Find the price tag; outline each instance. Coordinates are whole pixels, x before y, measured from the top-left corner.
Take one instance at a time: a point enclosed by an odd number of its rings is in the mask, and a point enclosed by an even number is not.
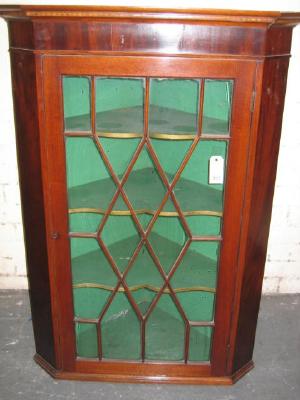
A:
[[[223,184],[224,178],[224,160],[222,156],[211,156],[209,160],[209,184]]]

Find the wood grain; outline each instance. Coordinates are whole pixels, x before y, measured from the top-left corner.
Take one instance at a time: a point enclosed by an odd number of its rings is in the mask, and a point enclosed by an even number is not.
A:
[[[245,258],[243,262],[243,274],[237,332],[235,342],[234,370],[238,370],[243,365],[252,359],[256,326],[262,286],[271,215],[277,163],[280,140],[281,126],[289,58],[266,60],[263,67],[263,78],[261,104],[260,108],[256,143],[254,167],[251,192],[246,195],[251,197],[247,201],[250,207],[249,212],[248,226],[244,228],[247,233],[245,248]]]
[[[29,291],[34,332],[36,349],[39,354],[52,365],[56,366],[54,347],[53,328],[48,263],[48,256],[46,240],[45,213],[45,207],[42,183],[42,174],[40,152],[39,121],[38,117],[37,94],[35,79],[35,59],[33,55],[21,53],[11,53],[11,63],[15,118],[17,151],[22,209],[26,255],[27,271],[29,282]]]
[[[26,6],[0,6],[0,14],[8,21],[10,42],[18,159],[27,262],[33,323],[37,354],[34,359],[55,378],[108,381],[204,384],[232,384],[253,367],[252,357],[260,298],[270,221],[290,47],[293,26],[300,22],[300,13],[293,13],[217,10],[184,10],[125,7]],[[76,355],[69,235],[61,78],[62,74],[98,76],[234,79],[231,136],[214,136],[214,140],[227,140],[229,150],[222,234],[218,238],[221,248],[214,320],[206,323],[214,329],[210,363],[133,362],[78,359]],[[107,251],[98,234],[103,227],[102,223],[97,234],[85,234],[98,240],[99,244]],[[128,207],[140,230],[137,217],[130,203]],[[93,134],[101,153],[95,130],[95,116],[93,116]],[[175,296],[165,276],[165,289]],[[177,206],[176,210],[185,225],[185,216]],[[142,243],[147,242],[147,232],[141,231]],[[194,324],[185,317],[186,331]],[[162,181],[166,179],[164,171],[157,165]],[[166,184],[169,195],[174,199],[173,188]],[[138,156],[140,147],[131,160],[131,167]],[[199,134],[194,143],[209,136]],[[117,184],[119,192],[126,198],[121,184]],[[119,281],[116,292],[124,277],[117,273]],[[147,134],[141,142],[150,144]],[[186,362],[189,343],[185,342]],[[210,236],[196,239],[210,241]],[[151,150],[152,158],[156,161],[155,151]],[[98,329],[99,344],[102,339]],[[100,323],[98,319],[89,322]]]

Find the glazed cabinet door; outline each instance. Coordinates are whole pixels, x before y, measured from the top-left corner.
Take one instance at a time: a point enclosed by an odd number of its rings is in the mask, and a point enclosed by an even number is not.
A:
[[[48,240],[57,361],[63,370],[108,374],[166,377],[227,374],[230,335],[234,335],[231,325],[235,310],[234,296],[240,273],[237,266],[251,123],[251,104],[255,67],[253,62],[172,57],[50,56],[44,58],[40,90],[45,102],[41,143],[47,218]]]

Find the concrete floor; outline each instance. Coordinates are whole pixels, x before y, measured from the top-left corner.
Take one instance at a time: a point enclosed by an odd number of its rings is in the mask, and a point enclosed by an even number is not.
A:
[[[28,399],[33,400],[59,399],[66,400],[102,399],[143,400],[184,400],[236,400],[300,400],[300,295],[263,297],[257,333],[254,359],[256,366],[253,370],[235,385],[229,387],[163,385],[119,384],[92,382],[87,383],[67,381],[55,381],[33,362],[34,347],[27,291],[0,291],[0,400]]]

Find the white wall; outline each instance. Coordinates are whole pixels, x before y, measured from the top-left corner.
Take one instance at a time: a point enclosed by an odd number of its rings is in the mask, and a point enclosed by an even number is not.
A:
[[[281,144],[272,218],[264,285],[264,293],[293,293],[300,292],[300,143],[300,26],[294,30],[292,51],[284,115]],[[0,109],[1,123],[0,146],[0,288],[27,288],[21,216],[15,145],[11,90],[7,33],[5,21],[0,20]],[[62,2],[65,4],[94,4],[158,6],[169,7],[184,7],[236,8],[264,10],[300,11],[300,0],[247,0],[242,3],[237,0],[200,2],[199,0],[172,0],[168,1],[154,0],[137,0],[133,1],[125,0],[101,2],[93,1],[82,2],[74,0]],[[50,1],[2,1],[2,4],[14,3],[19,4],[56,4]]]

